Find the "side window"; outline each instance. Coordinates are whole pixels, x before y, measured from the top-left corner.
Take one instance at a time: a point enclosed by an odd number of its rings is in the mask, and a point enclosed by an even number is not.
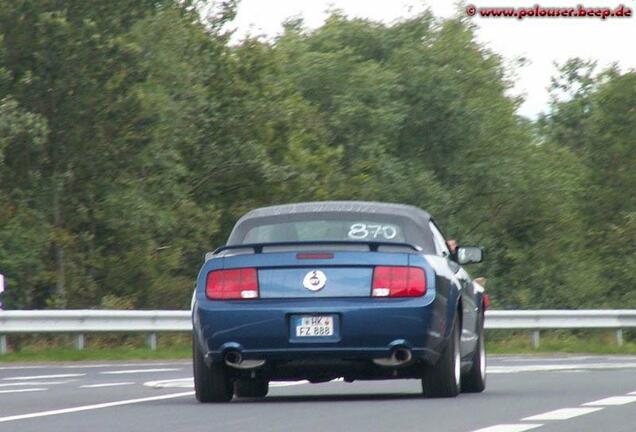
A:
[[[446,242],[441,233],[435,224],[431,221],[429,224],[433,237],[437,254],[441,256],[448,257],[450,256],[450,252],[446,244]]]

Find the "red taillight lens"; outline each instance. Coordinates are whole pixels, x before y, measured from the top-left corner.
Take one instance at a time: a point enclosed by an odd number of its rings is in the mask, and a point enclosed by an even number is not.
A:
[[[378,266],[374,269],[372,289],[372,297],[414,297],[423,296],[426,292],[426,276],[424,270],[418,267],[394,266]]]
[[[242,268],[240,269],[218,270],[209,272],[207,276],[206,290],[206,294],[209,299],[248,299],[259,298],[257,272],[255,268]]]

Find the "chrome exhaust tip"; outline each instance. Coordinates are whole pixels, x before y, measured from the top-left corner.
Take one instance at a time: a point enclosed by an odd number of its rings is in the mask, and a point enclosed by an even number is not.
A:
[[[231,350],[233,351],[228,351],[224,356],[224,360],[226,365],[234,367],[242,363],[242,356],[240,352],[235,350]]]
[[[373,362],[377,365],[385,367],[393,367],[402,366],[411,362],[412,358],[412,353],[410,349],[402,347],[393,350],[390,357],[384,358],[374,359]]]
[[[405,348],[397,348],[392,354],[391,359],[393,359],[396,363],[403,364],[410,362],[412,358],[412,354],[410,350]]]
[[[260,367],[265,364],[265,360],[244,360],[241,353],[236,350],[231,350],[224,354],[224,361],[227,366],[232,367],[238,369],[252,369]]]

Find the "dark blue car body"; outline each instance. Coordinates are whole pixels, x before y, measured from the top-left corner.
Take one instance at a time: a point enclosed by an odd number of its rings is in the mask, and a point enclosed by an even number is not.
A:
[[[422,378],[423,394],[433,396],[454,396],[460,391],[482,391],[485,386],[485,357],[483,345],[484,290],[474,283],[459,264],[457,257],[440,244],[442,236],[427,213],[414,207],[394,204],[354,202],[327,202],[298,204],[257,209],[240,219],[229,238],[228,245],[208,254],[198,276],[192,305],[195,384],[198,399],[203,402],[230,400],[233,395],[253,397],[266,395],[268,381],[306,379],[312,382],[321,382],[341,377],[348,381],[364,379]],[[345,240],[302,240],[282,238],[282,241],[248,242],[247,229],[268,222],[269,232],[296,218],[328,218],[344,214],[350,220],[398,220],[402,241],[388,241],[384,238]],[[371,297],[371,285],[375,269],[380,266],[394,268],[415,268],[424,270],[426,291],[423,295],[410,297]],[[205,290],[210,272],[245,268],[257,270],[258,298],[228,299],[211,299]],[[329,335],[299,335],[298,328],[309,316],[332,321]],[[303,278],[324,274],[325,287],[315,291],[303,287]],[[396,229],[386,228],[390,238]]]

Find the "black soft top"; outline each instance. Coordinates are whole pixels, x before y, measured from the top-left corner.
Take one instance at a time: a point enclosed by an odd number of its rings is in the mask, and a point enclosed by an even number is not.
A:
[[[308,202],[265,207],[252,210],[239,219],[229,237],[227,245],[240,245],[248,229],[259,224],[295,219],[304,215],[315,215],[320,213],[331,214],[350,214],[355,213],[367,215],[380,215],[401,220],[411,227],[408,242],[421,247],[425,253],[434,253],[434,247],[429,225],[431,217],[429,213],[415,206],[391,203],[356,201],[325,201],[321,202]]]

